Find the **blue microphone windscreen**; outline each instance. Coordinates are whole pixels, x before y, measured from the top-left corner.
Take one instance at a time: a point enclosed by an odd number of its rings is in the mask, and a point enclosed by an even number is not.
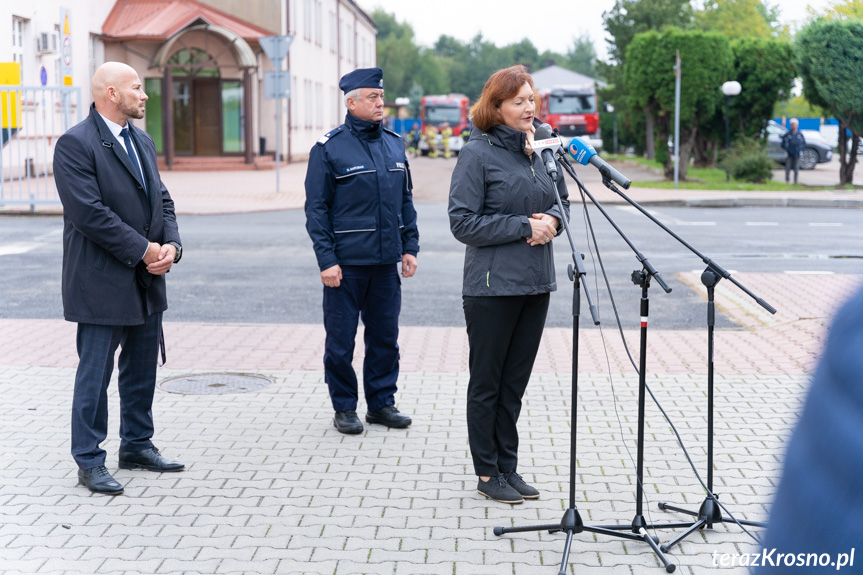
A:
[[[595,148],[593,146],[579,138],[573,138],[570,143],[568,149],[570,155],[581,165],[588,165],[590,158],[596,154]]]

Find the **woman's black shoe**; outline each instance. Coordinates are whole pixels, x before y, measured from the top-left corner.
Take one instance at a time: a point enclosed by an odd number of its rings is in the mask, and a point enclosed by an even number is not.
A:
[[[488,481],[485,482],[480,479],[478,481],[477,491],[488,498],[503,503],[518,504],[524,501],[522,495],[507,483],[503,475],[491,476]]]
[[[540,495],[539,491],[526,483],[520,475],[514,471],[504,474],[504,477],[507,483],[519,493],[521,494],[524,499],[538,499]]]

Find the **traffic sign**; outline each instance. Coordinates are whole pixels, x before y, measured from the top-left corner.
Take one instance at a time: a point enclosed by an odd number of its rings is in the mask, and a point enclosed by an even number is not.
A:
[[[41,84],[43,87],[47,85],[47,71],[45,67],[46,66],[41,66],[40,73],[40,80]]]
[[[72,62],[72,52],[71,31],[69,22],[70,16],[70,12],[68,8],[60,7],[60,21],[63,23],[61,29],[61,47],[60,70],[63,81],[63,85],[68,86],[72,86],[72,75],[73,71]]]
[[[282,36],[269,36],[259,38],[259,44],[267,56],[274,64],[278,64],[285,56],[288,52],[293,39],[293,35],[284,35]]]
[[[264,97],[267,99],[290,98],[291,77],[289,69],[281,71],[264,71]]]

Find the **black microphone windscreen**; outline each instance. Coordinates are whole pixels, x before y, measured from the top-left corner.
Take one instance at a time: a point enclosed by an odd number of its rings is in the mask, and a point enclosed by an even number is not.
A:
[[[547,123],[544,123],[536,127],[534,137],[537,140],[541,140],[548,139],[554,137],[553,131],[551,126]]]

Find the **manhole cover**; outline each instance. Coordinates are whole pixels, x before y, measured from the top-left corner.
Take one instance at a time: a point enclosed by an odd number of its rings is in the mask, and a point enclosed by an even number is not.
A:
[[[272,380],[259,375],[230,373],[204,373],[165,379],[158,385],[162,390],[172,393],[200,395],[209,395],[253,392],[262,389],[272,384]]]

